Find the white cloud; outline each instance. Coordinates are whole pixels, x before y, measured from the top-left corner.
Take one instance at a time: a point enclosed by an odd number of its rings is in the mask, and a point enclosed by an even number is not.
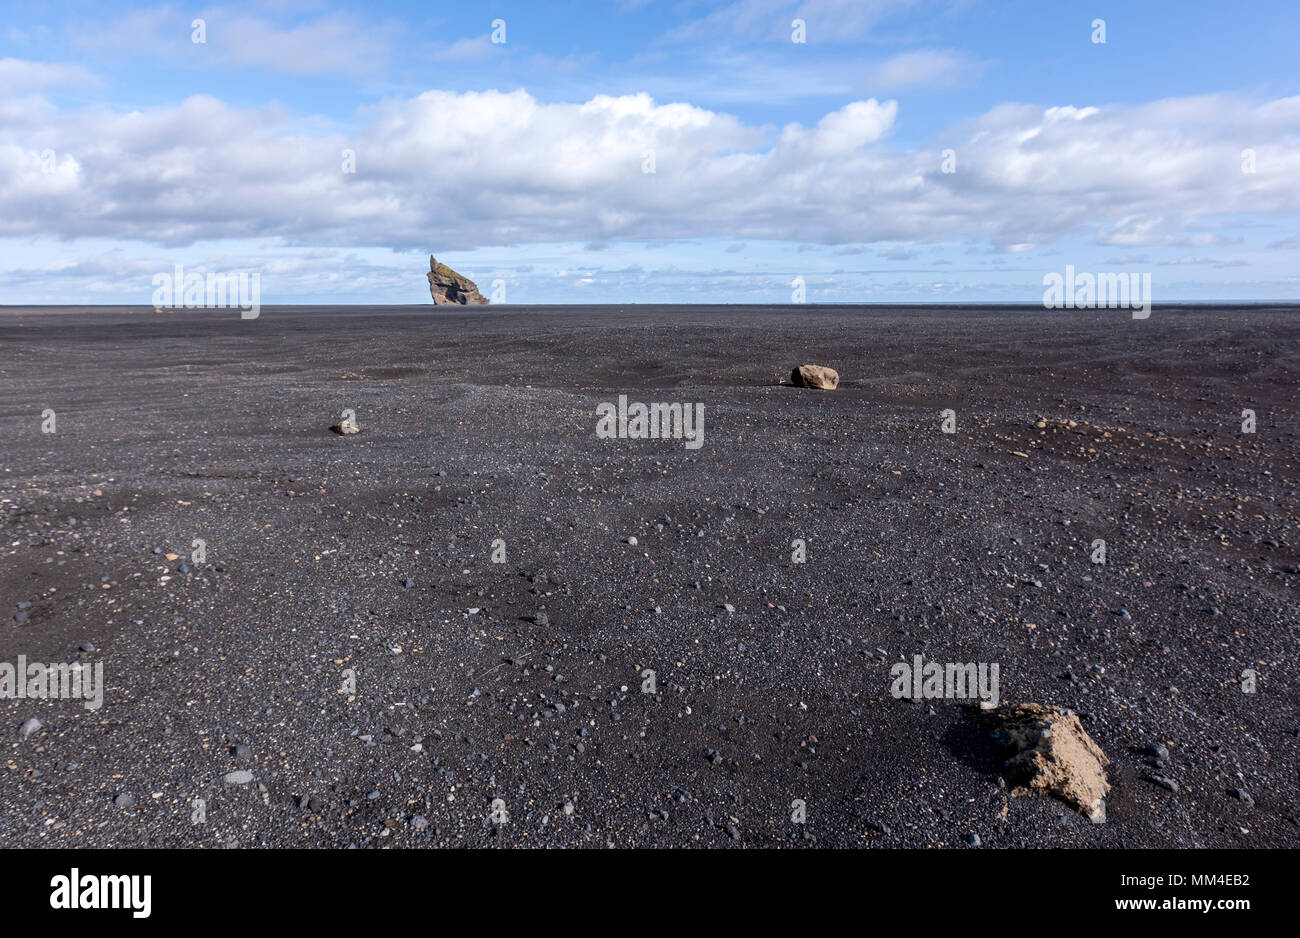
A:
[[[895,55],[874,67],[859,87],[859,92],[878,93],[914,88],[946,88],[955,86],[976,76],[981,69],[980,65],[968,57],[955,51],[930,49],[912,51]]]
[[[430,60],[440,62],[462,62],[480,60],[493,53],[495,49],[487,34],[479,37],[469,38],[462,38],[450,43],[433,44],[429,53]]]
[[[287,244],[451,249],[547,242],[593,243],[719,237],[737,241],[785,240],[822,244],[972,242],[1016,251],[1081,234],[1116,246],[1179,245],[1204,248],[1237,240],[1206,228],[1218,217],[1247,214],[1275,217],[1300,214],[1300,97],[1257,103],[1225,95],[1178,99],[1131,108],[1001,106],[944,134],[933,146],[912,149],[887,143],[899,111],[895,101],[858,100],[824,116],[815,126],[789,125],[778,132],[684,103],[657,104],[646,95],[597,96],[583,103],[543,103],[524,92],[429,92],[366,110],[355,134],[307,134],[300,116],[273,110],[238,109],[202,95],[170,107],[127,113],[40,106],[38,122],[0,110],[0,235],[135,239],[168,246],[222,238],[279,237]],[[1256,175],[1239,172],[1243,140],[1260,154]],[[941,148],[957,150],[957,173],[940,172]],[[56,173],[46,173],[38,154],[47,147],[60,155]],[[357,173],[341,172],[342,150],[356,150]],[[655,153],[655,173],[641,171],[649,150]]]
[[[281,26],[260,18],[239,16],[228,19],[216,18],[209,25],[209,40],[225,60],[237,66],[263,67],[295,74],[336,74],[359,75],[378,74],[387,68],[390,57],[389,29],[369,25],[348,15],[333,13],[301,25]]]
[[[0,95],[14,95],[57,87],[87,87],[99,84],[98,77],[80,65],[36,62],[11,58],[0,59]]]
[[[259,12],[267,7],[230,5],[189,9],[165,5],[122,12],[98,22],[80,22],[69,28],[69,40],[78,47],[135,56],[145,47],[153,56],[199,66],[260,68],[297,75],[333,75],[364,76],[382,73],[390,65],[393,43],[399,32],[398,24],[369,21],[346,13],[331,13],[294,23],[280,23],[266,18]],[[194,20],[203,19],[205,41],[197,44],[192,40]]]
[[[669,38],[716,38],[727,35],[756,39],[778,39],[790,42],[792,21],[797,18],[806,21],[808,43],[859,38],[888,16],[921,4],[922,0],[734,0],[716,10],[669,33]]]

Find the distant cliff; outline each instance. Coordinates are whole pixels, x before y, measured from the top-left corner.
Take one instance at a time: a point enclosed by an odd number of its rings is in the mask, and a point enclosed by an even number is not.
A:
[[[433,301],[437,305],[487,305],[490,301],[480,294],[475,283],[444,264],[439,264],[431,254],[430,261],[430,271],[427,276]]]

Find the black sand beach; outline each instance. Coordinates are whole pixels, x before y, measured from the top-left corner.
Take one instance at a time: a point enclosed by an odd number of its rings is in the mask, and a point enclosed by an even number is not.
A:
[[[7,846],[789,846],[1300,847],[1300,707],[1293,667],[1300,634],[1300,308],[1158,306],[1147,321],[1106,309],[809,307],[267,308],[253,321],[227,310],[0,309],[0,602],[0,661],[103,663],[104,707],[91,711],[74,701],[4,700],[8,770],[0,774],[0,837]],[[1107,823],[1095,824],[1052,797],[1012,797],[999,781],[1005,756],[963,702],[891,697],[890,665],[913,657],[999,664],[1001,700],[1070,707],[1111,760]],[[597,439],[596,406],[625,394],[633,401],[704,404],[704,441]],[[844,379],[833,393],[789,387],[792,366],[828,364]],[[330,433],[344,408],[354,410],[361,434]],[[940,411],[952,408],[957,432],[942,433]],[[1108,545],[1105,565],[1090,561],[1095,539]],[[806,802],[807,823],[791,823],[794,800]],[[44,725],[24,740],[17,729],[32,716]],[[793,540],[806,541],[806,563],[792,563]],[[1241,432],[1244,409],[1256,412],[1256,433]],[[655,671],[656,693],[641,693],[645,668]],[[42,433],[44,410],[56,412],[57,431]]]

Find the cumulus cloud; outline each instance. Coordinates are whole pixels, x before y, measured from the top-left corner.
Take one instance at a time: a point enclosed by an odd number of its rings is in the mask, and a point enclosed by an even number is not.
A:
[[[809,126],[794,124],[775,130],[684,103],[656,103],[648,95],[596,96],[583,103],[543,103],[522,90],[455,93],[436,90],[362,111],[355,133],[305,133],[312,123],[286,111],[235,108],[204,95],[167,107],[125,113],[44,106],[38,122],[0,109],[0,235],[102,236],[171,246],[220,238],[278,237],[288,244],[424,249],[433,241],[446,250],[524,243],[654,241],[715,236],[739,241],[782,240],[829,245],[969,241],[1022,252],[1065,236],[1089,236],[1102,244],[1214,246],[1233,239],[1206,229],[1213,218],[1245,213],[1278,217],[1300,213],[1300,97],[1257,103],[1226,96],[1174,99],[1136,107],[1000,107],[948,131],[930,147],[891,145],[899,105],[874,99],[850,102]],[[1257,173],[1240,172],[1243,140],[1257,151]],[[956,173],[941,172],[944,148],[956,150]],[[356,173],[343,172],[342,151],[355,150]],[[59,154],[52,171],[42,152]]]

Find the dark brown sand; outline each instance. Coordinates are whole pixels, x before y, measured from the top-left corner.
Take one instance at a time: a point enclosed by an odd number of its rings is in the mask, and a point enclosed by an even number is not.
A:
[[[0,775],[0,841],[9,846],[749,845],[846,846],[1031,846],[1300,846],[1300,713],[1294,669],[1299,625],[1300,308],[1158,308],[1144,321],[1118,311],[1051,312],[1040,309],[654,307],[494,308],[469,311],[425,308],[269,309],[247,322],[234,311],[0,309],[0,661],[103,663],[107,692],[98,712],[69,701],[4,700],[9,769]],[[889,668],[918,654],[938,662],[998,663],[1001,699],[1072,707],[1111,761],[1107,823],[1096,825],[1051,797],[1009,797],[998,781],[1005,757],[961,701],[894,699]],[[705,441],[597,439],[596,407],[623,394],[633,401],[705,405]],[[801,362],[837,368],[840,389],[816,393],[781,384]],[[344,438],[327,429],[351,408],[363,432]],[[31,716],[45,725],[24,741],[17,728]],[[1097,538],[1108,542],[1105,566],[1089,560]],[[807,541],[807,563],[791,563],[793,540]],[[1256,411],[1257,433],[1242,434],[1242,410]],[[644,669],[655,670],[656,694],[641,693]],[[807,823],[791,823],[794,800],[806,802]],[[40,432],[45,409],[56,411],[56,433]],[[955,434],[940,431],[945,408],[955,411]],[[494,798],[509,820],[492,824]]]

